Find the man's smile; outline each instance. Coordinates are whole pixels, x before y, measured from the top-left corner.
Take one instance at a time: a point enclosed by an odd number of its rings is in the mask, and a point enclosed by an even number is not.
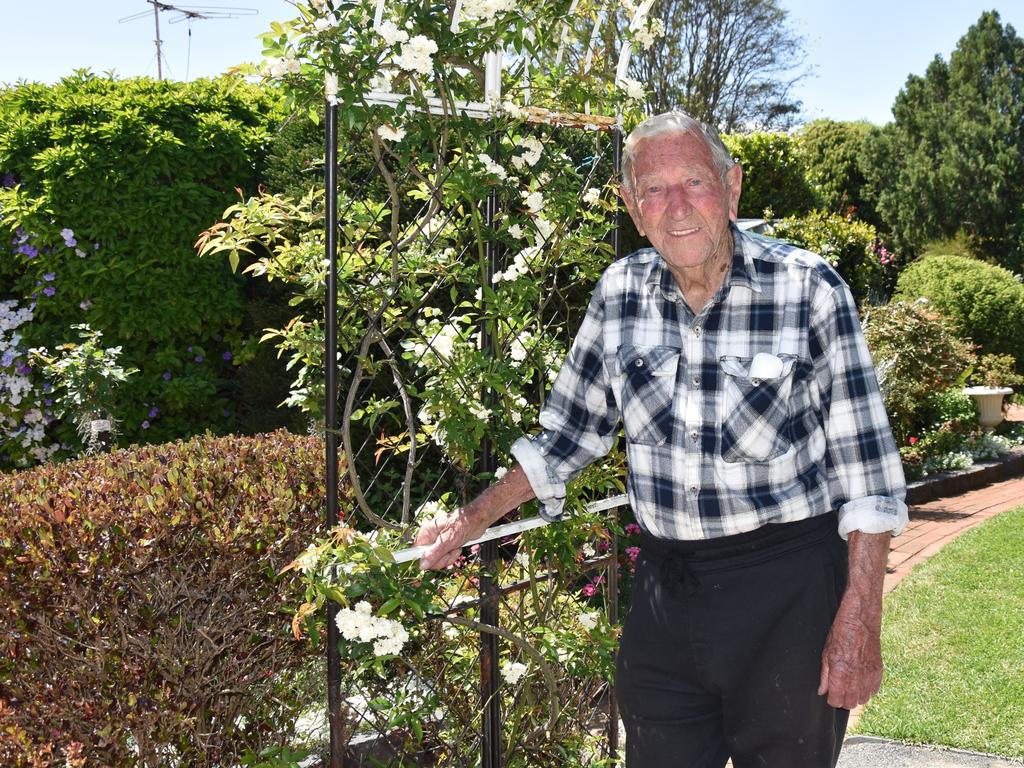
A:
[[[701,229],[698,227],[691,227],[693,228],[681,229],[673,229],[668,231],[668,235],[675,237],[685,237],[693,234],[699,231]]]

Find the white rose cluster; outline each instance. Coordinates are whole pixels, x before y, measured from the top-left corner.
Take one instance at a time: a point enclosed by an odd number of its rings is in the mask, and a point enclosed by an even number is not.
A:
[[[429,77],[433,70],[433,63],[432,56],[439,50],[436,42],[423,35],[416,35],[403,44],[399,56],[394,59],[395,65],[406,71],[418,73]]]
[[[375,656],[395,655],[400,652],[409,638],[408,632],[400,622],[381,617],[373,617],[371,605],[365,601],[361,601],[352,609],[340,609],[336,616],[336,623],[340,632],[346,640],[358,642],[372,642]]]
[[[461,12],[464,17],[481,20],[485,26],[493,23],[497,14],[510,12],[517,6],[515,0],[463,0],[461,7]]]
[[[495,284],[505,281],[511,282],[528,273],[531,267],[536,261],[540,255],[541,250],[540,246],[533,245],[523,249],[517,253],[512,262],[504,271],[499,271],[494,274],[491,281]]]
[[[584,194],[582,198],[583,202],[589,205],[594,205],[599,201],[601,194],[601,190],[597,188],[591,187]]]
[[[392,46],[396,44],[408,42],[409,38],[408,33],[401,29],[391,20],[385,20],[376,30],[378,35],[384,40],[387,45]]]
[[[523,191],[522,195],[524,203],[531,214],[538,214],[543,210],[545,203],[543,195],[540,191],[528,192]]]
[[[521,154],[514,156],[511,160],[512,165],[518,170],[522,171],[529,167],[534,166],[539,160],[543,151],[543,145],[541,141],[531,136],[526,136],[518,141],[516,146],[523,150]]]
[[[298,74],[300,71],[300,63],[295,57],[268,57],[264,62],[261,71],[264,76],[275,78],[280,78],[287,74]]]
[[[398,142],[402,140],[406,134],[405,130],[389,123],[379,126],[376,132],[379,137],[387,141]]]
[[[597,625],[599,617],[597,612],[581,612],[577,618],[578,623],[587,631],[592,631]]]
[[[488,173],[502,180],[507,179],[507,172],[502,166],[497,163],[487,153],[478,153],[477,158]]]
[[[617,80],[617,86],[624,91],[629,99],[636,100],[642,100],[645,95],[643,86],[639,81],[626,77]]]
[[[503,680],[510,685],[514,685],[520,681],[526,674],[529,668],[526,664],[515,662],[505,662],[501,664],[500,673]]]

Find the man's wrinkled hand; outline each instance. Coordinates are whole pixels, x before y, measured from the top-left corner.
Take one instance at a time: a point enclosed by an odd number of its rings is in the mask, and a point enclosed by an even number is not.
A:
[[[865,622],[856,610],[841,605],[827,638],[822,655],[821,674],[818,695],[828,695],[827,702],[831,707],[851,709],[866,703],[880,688],[883,674],[883,666],[880,641],[880,628],[874,628],[874,622]]]
[[[482,535],[487,526],[486,521],[474,520],[474,516],[465,509],[458,509],[447,515],[440,515],[423,523],[414,541],[414,545],[425,545],[430,548],[420,558],[420,567],[424,570],[435,570],[451,567],[460,557],[462,547],[469,541]]]

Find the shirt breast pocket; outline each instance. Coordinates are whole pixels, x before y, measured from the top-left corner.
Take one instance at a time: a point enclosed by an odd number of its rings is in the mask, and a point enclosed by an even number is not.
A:
[[[791,443],[788,433],[790,417],[790,401],[797,358],[791,355],[778,355],[782,369],[762,378],[750,375],[752,359],[728,356],[719,358],[722,373],[721,418],[721,455],[726,462],[762,462],[777,458],[789,450]]]
[[[677,387],[677,373],[681,349],[671,347],[623,345],[618,349],[615,360],[615,367],[620,387],[620,403],[623,425],[628,440],[633,443],[648,445],[661,445],[671,439],[673,422],[673,403]]]

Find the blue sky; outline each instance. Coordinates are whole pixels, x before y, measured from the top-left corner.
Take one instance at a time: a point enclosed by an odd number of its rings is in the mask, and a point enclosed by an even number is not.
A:
[[[805,48],[813,73],[800,84],[794,94],[803,101],[805,118],[866,119],[878,124],[889,121],[892,102],[909,74],[922,74],[936,53],[948,58],[957,41],[984,10],[998,10],[1003,20],[1024,35],[1024,3],[1020,0],[858,0],[781,0],[795,29],[806,38]],[[144,0],[0,0],[0,34],[4,40],[0,57],[0,84],[24,79],[51,82],[84,66],[96,72],[112,71],[121,76],[156,75],[153,16],[119,24],[121,18],[152,9]],[[166,14],[161,20],[167,76],[177,79],[214,75],[239,62],[259,60],[261,51],[258,35],[269,27],[270,21],[292,18],[294,10],[286,0],[196,0],[195,5],[234,6],[257,10],[258,16],[193,21],[190,56],[188,23],[169,24]]]

